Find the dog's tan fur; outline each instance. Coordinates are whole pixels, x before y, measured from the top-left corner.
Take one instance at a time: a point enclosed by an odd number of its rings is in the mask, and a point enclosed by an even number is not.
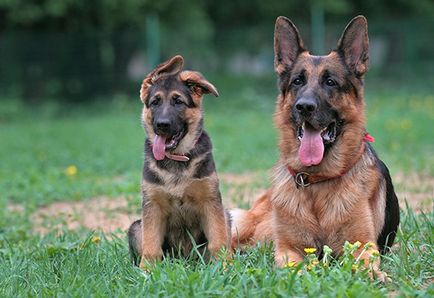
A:
[[[148,262],[160,259],[164,253],[172,253],[187,256],[192,252],[194,242],[203,246],[215,258],[221,249],[229,246],[230,234],[229,218],[223,206],[219,190],[219,182],[215,169],[212,153],[212,146],[208,136],[203,129],[202,99],[204,94],[211,93],[218,97],[217,89],[198,72],[182,70],[183,60],[182,56],[176,56],[166,62],[161,64],[144,79],[140,91],[140,97],[144,105],[142,113],[142,122],[147,134],[145,145],[145,161],[142,184],[143,209],[141,219],[132,224],[128,232],[131,256],[135,263],[140,258],[140,266],[145,267]],[[187,161],[170,160],[167,156],[160,160],[156,160],[152,152],[153,141],[156,136],[155,122],[158,117],[150,101],[157,99],[162,102],[158,107],[163,114],[170,110],[173,121],[178,121],[186,132],[175,147],[166,153],[187,157]],[[175,97],[179,104],[173,103]]]
[[[371,253],[378,250],[377,241],[385,224],[386,192],[385,180],[378,168],[378,159],[371,148],[364,142],[365,128],[363,82],[361,78],[367,69],[367,57],[362,57],[359,61],[349,56],[359,54],[356,47],[367,48],[367,32],[366,21],[363,17],[355,18],[347,28],[338,45],[338,49],[325,56],[314,56],[305,50],[296,28],[288,19],[280,17],[276,22],[275,41],[275,69],[281,81],[295,73],[304,71],[307,77],[306,88],[310,88],[321,94],[321,89],[318,84],[325,71],[335,74],[334,78],[339,85],[347,84],[351,87],[331,95],[322,94],[322,98],[326,98],[329,105],[339,112],[345,123],[333,146],[326,152],[320,164],[308,167],[303,166],[298,156],[300,146],[291,113],[297,98],[295,93],[283,86],[277,100],[274,120],[279,133],[280,158],[273,169],[271,189],[256,201],[252,208],[233,221],[237,224],[232,229],[232,245],[251,244],[260,241],[274,241],[275,249],[275,263],[280,267],[289,262],[301,262],[304,257],[304,248],[313,247],[320,251],[325,243],[338,255],[342,252],[344,241],[354,242],[361,241],[362,247],[367,243],[374,243],[361,257],[368,266]],[[293,176],[288,167],[315,175],[332,178],[306,187],[297,187]],[[379,272],[379,259],[372,264],[373,269],[383,281],[385,276]],[[353,38],[358,44],[346,46]],[[298,46],[295,51],[291,48],[290,44]],[[353,71],[354,75],[348,75],[348,69]],[[362,248],[356,252],[357,257],[361,252]],[[285,50],[286,56],[280,54]]]

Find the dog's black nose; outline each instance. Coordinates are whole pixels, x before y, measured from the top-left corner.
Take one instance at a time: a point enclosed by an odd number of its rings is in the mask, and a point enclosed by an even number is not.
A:
[[[317,105],[314,99],[308,98],[301,98],[296,102],[295,107],[299,113],[300,112],[303,116],[308,116],[312,113],[317,109]]]
[[[171,124],[169,120],[167,119],[161,119],[156,122],[157,133],[165,133],[169,132]]]

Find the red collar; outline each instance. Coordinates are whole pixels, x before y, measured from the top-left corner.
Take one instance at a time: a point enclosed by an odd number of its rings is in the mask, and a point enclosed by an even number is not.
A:
[[[176,161],[186,162],[190,160],[190,158],[185,155],[181,155],[173,154],[166,152],[165,153],[165,157]],[[153,144],[150,144],[151,152],[153,148]]]
[[[348,167],[343,169],[339,174],[335,176],[313,175],[303,171],[298,171],[287,165],[288,170],[293,177],[298,189],[299,187],[304,188],[312,184],[321,182],[338,178],[343,176],[351,170],[353,166],[357,163],[363,154],[366,146],[365,142],[375,142],[375,139],[368,133],[366,133],[363,139],[364,143],[362,143],[359,153],[357,157],[354,162]]]
[[[171,154],[166,152],[165,155],[168,158],[173,160],[178,161],[186,162],[190,160],[190,158],[185,155],[181,155]]]

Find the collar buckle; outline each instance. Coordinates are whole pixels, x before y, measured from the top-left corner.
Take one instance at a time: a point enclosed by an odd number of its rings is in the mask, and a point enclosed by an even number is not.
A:
[[[300,187],[303,188],[307,187],[312,184],[308,182],[308,178],[310,175],[309,173],[303,172],[299,172],[295,175],[294,180],[297,186],[298,189]]]

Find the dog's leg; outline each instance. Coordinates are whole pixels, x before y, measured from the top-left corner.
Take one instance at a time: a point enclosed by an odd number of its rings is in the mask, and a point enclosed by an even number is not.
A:
[[[373,278],[375,274],[379,281],[385,283],[388,279],[386,273],[380,270],[380,255],[377,244],[373,241],[365,241],[367,242],[362,242],[361,247],[354,253],[354,257],[358,259],[363,261],[364,266],[370,270],[370,277]],[[365,246],[369,246],[366,250]]]
[[[291,266],[290,267],[294,266],[303,261],[303,256],[300,255],[300,254],[293,250],[288,248],[284,249],[283,247],[279,246],[276,245],[275,251],[275,255],[274,257],[276,266],[280,268],[287,266]]]
[[[144,199],[142,215],[142,221],[141,230],[142,234],[141,253],[141,260],[140,267],[143,268],[146,266],[146,262],[150,262],[161,259],[162,255],[162,248],[166,227],[166,218],[165,207],[161,205],[163,199],[159,197],[150,199]]]
[[[129,250],[131,259],[134,264],[134,265],[139,266],[140,258],[142,254],[141,248],[142,250],[142,236],[141,219],[139,219],[132,223],[129,229],[128,230],[128,236]]]
[[[226,217],[226,213],[221,203],[222,202],[209,202],[203,210],[203,215],[202,222],[205,235],[208,241],[208,249],[213,257],[217,257],[222,248],[229,247],[229,239],[230,231],[228,227],[228,221]]]

